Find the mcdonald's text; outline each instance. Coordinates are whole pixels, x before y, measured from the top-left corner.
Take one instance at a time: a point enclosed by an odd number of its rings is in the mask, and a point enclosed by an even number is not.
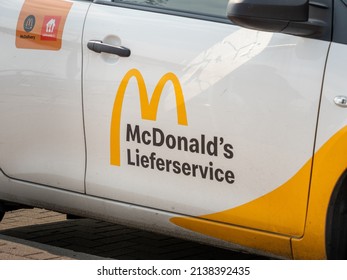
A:
[[[151,145],[154,147],[163,147],[173,150],[198,154],[205,154],[211,156],[217,157],[222,154],[219,150],[220,145],[223,149],[223,155],[225,159],[232,159],[234,155],[232,145],[228,143],[224,143],[224,139],[221,137],[213,137],[212,140],[207,141],[206,136],[202,134],[200,138],[193,138],[189,139],[184,136],[175,136],[171,134],[167,134],[158,128],[153,128],[151,131],[147,130],[141,130],[139,125],[132,126],[131,124],[127,124],[126,139],[127,142],[134,142],[138,144]],[[190,176],[220,182],[225,182],[232,185],[235,181],[235,174],[230,170],[224,170],[214,167],[214,164],[211,160],[207,165],[193,164],[186,162],[181,162],[177,160],[165,159],[158,156],[156,152],[151,152],[150,155],[141,154],[140,150],[136,149],[134,153],[131,149],[127,149],[127,165],[151,169],[161,171],[172,172],[177,175],[182,174],[186,176]]]

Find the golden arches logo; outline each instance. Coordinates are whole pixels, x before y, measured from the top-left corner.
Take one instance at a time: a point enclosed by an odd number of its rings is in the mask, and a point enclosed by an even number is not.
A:
[[[140,101],[141,116],[143,120],[150,120],[155,121],[157,118],[157,113],[160,99],[165,85],[170,81],[173,85],[176,99],[177,121],[179,125],[188,125],[185,102],[181,85],[176,75],[170,72],[165,74],[158,82],[153,92],[151,99],[149,101],[146,85],[143,77],[139,70],[135,69],[130,69],[125,75],[122,80],[118,89],[114,103],[112,114],[110,134],[110,165],[120,166],[120,132],[121,116],[124,97],[130,79],[134,77],[137,82]]]

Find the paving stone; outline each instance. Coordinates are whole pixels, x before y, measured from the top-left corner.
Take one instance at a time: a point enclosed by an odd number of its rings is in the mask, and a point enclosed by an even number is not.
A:
[[[17,255],[9,254],[0,252],[0,260],[29,260],[29,258],[27,258]]]
[[[124,241],[115,243],[112,244],[102,245],[95,248],[94,248],[96,252],[106,252],[118,250],[124,248],[133,248],[133,246],[136,246],[136,243],[132,242]]]
[[[243,254],[202,245],[192,242],[140,230],[106,222],[90,219],[66,219],[66,215],[42,209],[36,208],[32,209],[24,209],[6,213],[4,218],[0,225],[0,259],[44,259],[48,260],[95,259],[146,260],[164,259],[162,260],[176,259],[267,259],[258,256]]]
[[[103,244],[107,244],[116,243],[122,241],[126,241],[137,240],[137,237],[129,234],[120,234],[122,235],[117,235],[109,237],[102,236],[98,235],[99,236],[95,236],[90,240],[93,240],[95,243],[105,245]]]
[[[30,254],[23,256],[34,260],[44,260],[55,259],[60,258],[60,256],[54,255],[47,252],[41,251],[39,252],[38,252],[34,254]]]
[[[136,255],[136,251],[137,252],[135,248],[131,248],[128,247],[124,248],[117,248],[117,249],[104,252],[101,253],[103,257],[109,257],[115,259],[128,259],[123,257],[125,256],[128,255]],[[97,254],[98,254],[98,252],[94,252]]]

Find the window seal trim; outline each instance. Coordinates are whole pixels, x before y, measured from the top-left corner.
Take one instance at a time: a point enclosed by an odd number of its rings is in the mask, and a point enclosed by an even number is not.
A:
[[[126,3],[112,2],[104,0],[94,0],[92,3],[105,5],[131,9],[150,12],[163,14],[183,17],[202,20],[233,25],[233,24],[225,15],[225,18],[221,17],[203,14],[190,12],[186,12],[172,9],[159,8],[147,6],[139,4],[130,4]]]

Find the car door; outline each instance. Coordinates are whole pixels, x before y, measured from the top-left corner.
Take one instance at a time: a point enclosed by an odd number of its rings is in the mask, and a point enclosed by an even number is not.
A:
[[[85,150],[83,129],[81,79],[82,53],[80,48],[83,24],[90,1],[21,0],[0,1],[1,14],[0,23],[1,28],[0,39],[1,50],[0,55],[0,82],[1,86],[0,97],[0,169],[12,178],[84,193]]]
[[[83,85],[87,154],[86,194],[153,209],[160,209],[178,216],[171,222],[186,228],[185,217],[192,216],[212,221],[291,236],[303,235],[316,125],[322,81],[329,42],[287,35],[244,29],[231,24],[224,16],[228,0],[180,1],[167,0],[147,1],[95,1],[88,12],[83,39],[84,81]]]

